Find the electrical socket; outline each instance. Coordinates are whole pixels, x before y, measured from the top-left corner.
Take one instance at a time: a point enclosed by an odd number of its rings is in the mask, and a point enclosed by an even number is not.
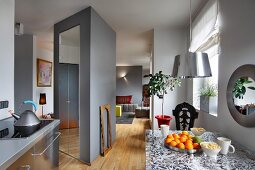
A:
[[[0,109],[4,109],[9,107],[9,102],[7,101],[0,101]]]

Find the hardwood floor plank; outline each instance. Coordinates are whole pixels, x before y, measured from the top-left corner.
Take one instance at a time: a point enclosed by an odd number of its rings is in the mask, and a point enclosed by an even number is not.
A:
[[[111,150],[109,152],[104,158],[100,156],[95,160],[91,163],[91,166],[86,165],[79,161],[60,152],[60,158],[59,169],[68,170],[100,170],[98,169],[107,170],[145,170],[145,129],[148,129],[150,126],[148,119],[139,119],[135,118],[132,124],[116,124],[116,139]],[[72,134],[72,141],[75,137],[78,139],[77,131],[73,130],[71,134]],[[78,151],[73,144],[72,154]],[[65,144],[67,143],[62,143]]]

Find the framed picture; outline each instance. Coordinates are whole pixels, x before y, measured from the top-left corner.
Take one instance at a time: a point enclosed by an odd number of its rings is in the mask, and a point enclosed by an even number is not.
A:
[[[37,86],[40,87],[51,87],[52,79],[52,62],[40,59],[37,59]]]

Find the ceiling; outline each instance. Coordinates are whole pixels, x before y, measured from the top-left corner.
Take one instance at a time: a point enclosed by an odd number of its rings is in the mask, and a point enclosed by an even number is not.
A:
[[[148,31],[140,33],[126,32],[118,32],[116,42],[116,55],[118,56],[116,59],[117,66],[123,66],[142,65],[144,69],[149,69],[150,67],[150,62],[152,43],[153,35],[153,31]]]
[[[25,33],[34,34],[38,36],[40,40],[52,42],[53,40],[53,25],[58,22],[91,5],[97,12],[117,33],[117,65],[143,65],[149,61],[152,39],[151,29],[158,27],[182,27],[187,26],[189,13],[189,0],[15,0],[16,12],[15,16],[16,22],[20,22],[24,24]],[[204,0],[192,0],[192,13],[194,14],[206,1]]]

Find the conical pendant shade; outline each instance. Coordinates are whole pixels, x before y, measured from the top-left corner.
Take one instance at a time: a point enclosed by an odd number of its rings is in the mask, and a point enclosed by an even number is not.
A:
[[[193,52],[189,52],[185,55],[181,56],[179,55],[175,56],[175,58],[173,70],[172,75],[173,77],[186,78],[196,78],[211,77],[212,75],[209,60],[207,53],[198,52],[192,53]]]

